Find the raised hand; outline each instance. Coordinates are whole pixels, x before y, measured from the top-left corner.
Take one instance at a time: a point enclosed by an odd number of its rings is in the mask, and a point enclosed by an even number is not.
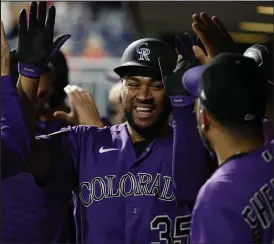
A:
[[[61,47],[70,37],[70,35],[64,35],[60,37],[54,42],[53,41],[55,20],[55,7],[53,6],[50,7],[47,15],[47,10],[46,1],[44,1],[39,3],[38,6],[36,2],[32,2],[30,8],[28,26],[27,21],[26,10],[24,9],[20,12],[19,25],[17,56],[19,62],[18,69],[19,73],[24,76],[30,78],[39,78],[40,74],[40,70],[44,65],[48,64],[51,59],[57,52]]]
[[[193,50],[197,59],[199,60],[201,64],[205,64],[209,62],[215,56],[222,52],[238,52],[236,45],[233,40],[231,36],[226,29],[223,23],[215,16],[211,17],[206,13],[199,14],[195,14],[192,16],[193,20],[192,28],[199,38],[203,44],[206,50],[207,54],[197,45],[193,46]]]
[[[161,72],[162,78],[163,83],[167,93],[170,98],[171,102],[174,107],[180,107],[186,105],[193,104],[193,100],[189,93],[185,89],[182,83],[182,78],[185,72],[189,69],[197,65],[197,60],[193,52],[192,48],[195,43],[195,38],[186,32],[182,38],[177,36],[175,39],[176,49],[178,56],[177,65],[172,75],[168,75],[168,66],[166,62],[163,58],[159,58],[159,64]]]
[[[53,114],[55,118],[65,120],[75,125],[92,125],[100,127],[104,127],[104,126],[101,120],[95,103],[92,97],[87,90],[77,86],[73,85],[69,85],[64,89],[68,96],[69,100],[71,104],[71,111],[72,112],[68,113],[61,111],[57,111]]]
[[[11,63],[10,54],[10,49],[7,41],[3,24],[2,19],[1,22],[1,76],[5,76],[10,74],[10,61]]]

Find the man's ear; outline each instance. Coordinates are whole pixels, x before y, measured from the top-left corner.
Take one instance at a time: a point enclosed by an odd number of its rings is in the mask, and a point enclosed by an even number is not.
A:
[[[208,130],[210,126],[210,120],[205,110],[201,108],[200,107],[199,113],[201,126],[202,128],[205,132],[208,131]]]

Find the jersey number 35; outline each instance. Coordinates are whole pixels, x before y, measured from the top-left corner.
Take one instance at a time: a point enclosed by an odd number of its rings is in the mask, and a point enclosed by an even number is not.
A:
[[[174,223],[173,223],[168,215],[159,215],[161,216],[157,216],[151,221],[150,226],[151,230],[158,230],[159,232],[159,242],[153,242],[150,244],[188,244],[189,242],[190,225],[191,219],[191,215],[180,216],[176,217]],[[172,231],[172,224],[174,224],[174,230],[172,234]],[[163,229],[164,227],[164,230],[160,230]]]

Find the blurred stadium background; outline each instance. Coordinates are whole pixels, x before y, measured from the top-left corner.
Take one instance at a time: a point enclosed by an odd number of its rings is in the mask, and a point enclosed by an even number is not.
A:
[[[191,32],[192,14],[196,12],[207,12],[211,15],[219,16],[224,23],[243,52],[246,48],[255,43],[263,43],[267,42],[273,45],[274,24],[273,7],[273,1],[231,2],[185,2],[170,1],[166,2],[115,2],[111,1],[107,2],[67,2],[51,1],[47,4],[54,4],[57,10],[56,27],[56,36],[67,33],[71,34],[72,38],[65,44],[62,50],[67,56],[70,69],[70,83],[80,85],[87,88],[93,95],[100,112],[101,116],[107,116],[108,92],[111,86],[120,79],[111,70],[119,64],[122,53],[129,43],[136,39],[144,37],[157,37],[173,44],[174,35],[186,32]],[[18,15],[21,9],[29,7],[29,2],[1,2],[1,17],[3,21],[11,48],[15,48],[17,41],[17,31]]]

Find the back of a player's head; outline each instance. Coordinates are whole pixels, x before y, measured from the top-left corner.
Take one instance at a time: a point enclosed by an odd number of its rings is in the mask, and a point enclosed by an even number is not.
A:
[[[262,130],[262,121],[265,113],[266,97],[266,86],[267,82],[261,70],[253,59],[236,54],[223,53],[214,58],[208,65],[195,67],[187,72],[183,82],[195,95],[199,97],[199,102],[207,114],[221,126],[230,130],[244,134],[246,132],[257,132]]]

